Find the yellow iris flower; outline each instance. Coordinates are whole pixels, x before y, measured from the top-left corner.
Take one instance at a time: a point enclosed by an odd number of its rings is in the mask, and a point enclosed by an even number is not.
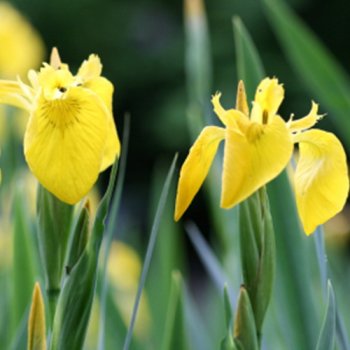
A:
[[[76,75],[72,75],[67,64],[62,64],[57,50],[53,48],[50,64],[45,63],[38,73],[31,69],[28,74],[29,86],[20,81],[0,80],[0,103],[9,104],[27,110],[29,114],[29,118],[24,137],[24,150],[25,158],[31,170],[43,186],[61,200],[69,204],[75,204],[88,193],[96,181],[100,172],[104,170],[113,163],[120,152],[120,145],[112,113],[112,96],[114,88],[111,82],[101,76],[102,67],[99,57],[91,54],[88,59],[83,62]]]
[[[339,212],[344,206],[349,190],[349,184],[346,157],[343,147],[334,134],[317,129],[311,129],[322,116],[318,114],[318,105],[313,102],[310,113],[303,118],[286,122],[276,113],[284,97],[284,89],[277,79],[264,78],[258,86],[250,115],[243,84],[239,83],[236,109],[225,110],[220,103],[220,92],[211,97],[215,112],[225,127],[209,126],[204,128],[190,150],[181,170],[178,185],[174,218],[178,221],[190,204],[201,186],[208,173],[220,142],[225,139],[222,179],[221,208],[231,208],[244,200],[261,187],[276,177],[288,164],[292,156],[294,144],[299,143],[299,158],[294,175],[294,186],[298,211],[305,233],[310,235],[318,225],[322,224]]]

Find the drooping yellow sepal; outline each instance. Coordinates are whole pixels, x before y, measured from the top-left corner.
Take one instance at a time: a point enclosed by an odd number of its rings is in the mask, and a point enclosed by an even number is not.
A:
[[[288,130],[283,120],[276,115],[271,124],[263,125],[256,123],[250,123],[243,133],[242,130],[231,128],[226,129],[222,183],[221,207],[226,208],[232,207],[248,197],[258,189],[278,175],[284,168],[287,164],[292,154],[293,144]]]
[[[177,222],[180,218],[188,207],[201,186],[208,173],[219,144],[225,137],[225,129],[213,126],[209,126],[204,128],[191,148],[189,153],[181,169],[177,190],[175,210],[174,218]]]
[[[24,144],[25,158],[31,170],[43,186],[61,200],[69,204],[75,204],[87,194],[97,179],[106,147],[107,129],[110,114],[106,107],[94,93],[88,90],[76,87],[69,89],[63,99],[48,101],[44,96],[40,96],[37,102],[37,107],[30,117],[25,135]]]
[[[45,312],[44,303],[40,288],[39,283],[36,283],[34,289],[29,317],[28,326],[28,333],[27,350],[46,350],[46,333],[45,316]]]
[[[299,214],[306,234],[312,234],[317,226],[324,223],[340,211],[341,211],[345,203],[349,190],[349,183],[346,156],[343,148],[340,142],[334,134],[315,129],[296,134],[294,138],[295,142],[299,142],[299,146],[300,154],[295,173],[295,180],[294,178],[297,205]]]

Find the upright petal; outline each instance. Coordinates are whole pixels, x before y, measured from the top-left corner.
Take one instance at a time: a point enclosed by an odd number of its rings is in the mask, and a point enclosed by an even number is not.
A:
[[[255,98],[251,115],[251,120],[258,123],[263,124],[267,124],[271,122],[273,118],[277,113],[278,109],[282,102],[284,97],[284,90],[282,85],[278,84],[278,80],[276,78],[270,79],[271,78],[266,78],[261,81],[256,91]]]
[[[99,97],[87,89],[77,87],[68,89],[66,97],[56,100],[48,101],[41,95],[37,103],[37,107],[31,116],[26,131],[24,143],[25,157],[30,168],[43,186],[64,202],[74,204],[87,194],[97,179],[101,167],[106,141],[109,112]]]
[[[295,136],[295,141],[299,143],[300,154],[295,173],[295,188],[297,205],[300,217],[306,234],[310,234],[315,230],[317,226],[327,221],[341,210],[345,204],[349,189],[349,183],[346,156],[343,148],[340,142],[334,134],[316,129],[313,129],[299,134]]]
[[[292,153],[293,145],[290,135],[285,123],[279,116],[276,116],[270,124],[264,125],[252,122],[243,134],[240,130],[229,128],[226,129],[222,185],[221,206],[224,208],[229,208],[244,200],[262,186],[277,176],[287,164],[290,159]]]
[[[177,190],[175,212],[174,217],[177,222],[180,218],[188,207],[201,186],[208,173],[219,144],[225,137],[225,129],[213,126],[205,127],[191,148],[189,153],[181,169]]]

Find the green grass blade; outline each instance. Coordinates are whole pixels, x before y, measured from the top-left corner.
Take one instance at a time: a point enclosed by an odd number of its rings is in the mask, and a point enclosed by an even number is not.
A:
[[[161,219],[168,195],[169,190],[172,178],[174,173],[177,155],[175,155],[163,187],[152,227],[149,241],[143,266],[139,285],[136,296],[131,319],[127,335],[126,336],[123,348],[124,350],[128,350],[131,343],[133,331],[136,319],[138,309],[142,292],[146,279],[151,261]]]
[[[13,218],[14,225],[13,236],[13,268],[12,273],[13,289],[11,294],[12,308],[11,314],[12,328],[16,330],[24,314],[31,302],[31,297],[36,275],[35,266],[37,250],[35,248],[32,235],[30,221],[27,214],[28,210],[20,195],[19,190],[16,194],[13,205],[13,209],[14,213]]]
[[[315,243],[320,273],[324,297],[326,298],[329,289],[328,274],[327,257],[324,244],[324,237],[323,226],[319,226],[316,231],[314,235],[315,239]],[[350,349],[350,344],[348,334],[345,328],[343,320],[335,303],[336,326],[336,335],[340,350],[346,350]]]
[[[258,53],[254,44],[248,32],[243,23],[239,17],[233,17],[233,25],[235,44],[236,49],[237,71],[238,79],[243,80],[247,92],[248,102],[253,100],[255,91],[257,86],[261,80],[265,75],[264,68]]]
[[[174,271],[172,275],[172,283],[169,300],[169,303],[166,314],[165,329],[163,336],[162,350],[175,350],[180,349],[184,350],[188,349],[188,345],[186,329],[184,319],[184,312],[183,308],[184,306],[182,286],[182,280],[181,275],[178,271]]]
[[[214,253],[204,239],[197,226],[192,223],[188,223],[185,227],[187,233],[202,262],[213,282],[219,291],[221,293],[225,285],[229,292],[231,304],[235,307],[235,301],[239,291],[233,288],[235,287],[228,284],[230,280],[226,275]]]
[[[276,252],[277,258],[275,292],[278,312],[284,315],[284,321],[288,316],[289,328],[282,330],[287,332],[289,337],[296,348],[308,350],[312,348],[316,341],[315,319],[317,319],[311,291],[310,278],[310,266],[313,255],[308,249],[306,237],[301,230],[295,204],[294,197],[291,190],[286,172],[283,172],[278,178],[268,185],[268,190],[270,201],[270,206],[276,234]]]
[[[335,299],[333,289],[330,281],[328,281],[328,297],[326,311],[321,330],[317,344],[316,350],[330,350],[334,349],[335,341],[335,330],[336,318],[335,303]]]
[[[348,148],[350,147],[350,139],[348,133],[350,129],[350,119],[347,112],[350,110],[350,80],[344,69],[339,65],[331,54],[321,43],[313,33],[306,26],[292,11],[287,5],[285,1],[275,0],[264,0],[265,7],[267,16],[281,45],[285,52],[286,56],[294,67],[299,76],[302,81],[332,113],[333,121],[336,123],[338,132],[343,136]]]
[[[122,147],[118,176],[115,192],[112,199],[109,220],[107,224],[105,237],[104,252],[100,279],[101,283],[100,304],[100,316],[98,340],[98,350],[102,350],[105,349],[105,331],[106,309],[106,300],[108,288],[107,267],[111,244],[112,244],[114,231],[117,223],[117,219],[124,182],[128,147],[130,130],[130,116],[126,115],[124,119],[124,123]]]

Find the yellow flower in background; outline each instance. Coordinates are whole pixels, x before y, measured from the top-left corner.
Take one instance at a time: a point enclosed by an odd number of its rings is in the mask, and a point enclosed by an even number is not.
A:
[[[0,80],[0,103],[12,105],[26,110],[30,114],[24,137],[24,150],[25,158],[31,170],[43,186],[61,200],[70,204],[75,204],[87,194],[97,180],[99,173],[115,162],[120,152],[120,145],[112,113],[112,96],[114,88],[111,82],[101,76],[102,66],[99,57],[92,54],[82,65],[75,76],[71,73],[67,64],[62,64],[57,50],[53,48],[50,64],[45,63],[38,73],[31,69],[27,75],[31,85],[26,85],[21,80],[16,81]]]
[[[204,128],[192,147],[181,169],[177,191],[174,220],[179,220],[190,204],[201,186],[208,173],[220,142],[225,140],[222,179],[221,208],[231,208],[244,200],[261,187],[276,177],[287,165],[292,157],[293,145],[298,142],[300,154],[294,176],[294,185],[298,210],[305,234],[311,234],[318,225],[322,224],[339,212],[343,208],[348,194],[349,184],[345,152],[340,142],[334,134],[316,129],[310,130],[321,117],[318,113],[318,105],[313,102],[310,113],[303,118],[286,122],[276,113],[284,97],[284,89],[277,79],[266,78],[258,85],[250,117],[243,83],[239,83],[236,109],[225,110],[221,105],[219,92],[213,96],[212,101],[215,112],[225,127],[209,126]]]
[[[40,37],[37,33],[23,16],[8,3],[4,2],[0,2],[0,77],[5,78],[15,78],[18,74],[21,75],[26,73],[30,68],[39,66],[42,61],[44,53],[44,46]]]

